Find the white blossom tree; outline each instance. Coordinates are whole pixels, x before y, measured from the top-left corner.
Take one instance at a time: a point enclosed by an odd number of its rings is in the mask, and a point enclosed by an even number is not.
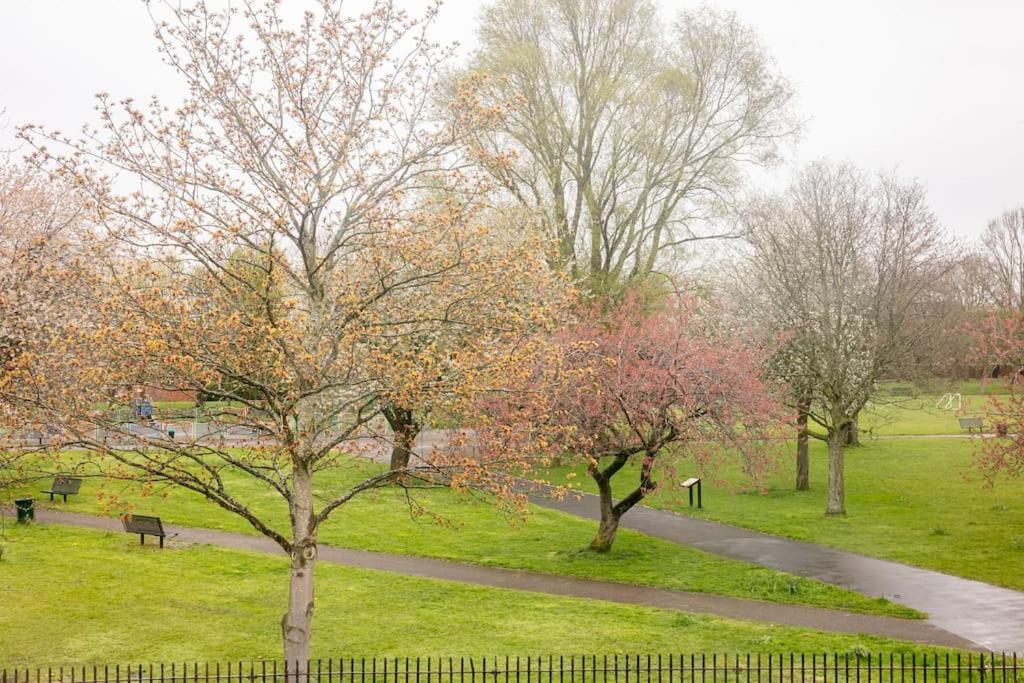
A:
[[[43,334],[52,334],[78,322],[88,315],[88,301],[80,295],[97,262],[86,247],[87,227],[84,207],[80,197],[66,184],[50,178],[30,166],[6,161],[0,162],[0,392],[7,373]],[[0,450],[0,490],[32,478],[53,474],[39,469],[31,449],[17,447]],[[18,441],[18,432],[34,422],[0,400],[0,441]]]
[[[745,215],[749,248],[748,257],[737,286],[753,319],[770,335],[782,335],[779,350],[769,364],[774,374],[791,385],[801,431],[828,443],[828,514],[845,514],[844,446],[868,400],[877,395],[878,383],[908,357],[922,338],[931,332],[928,324],[914,324],[925,296],[950,263],[942,230],[926,204],[924,189],[916,183],[906,184],[884,174],[874,181],[849,165],[834,165],[818,162],[802,170],[784,193],[754,202]],[[798,472],[807,470],[806,460],[798,464]],[[797,452],[805,460],[806,449]]]

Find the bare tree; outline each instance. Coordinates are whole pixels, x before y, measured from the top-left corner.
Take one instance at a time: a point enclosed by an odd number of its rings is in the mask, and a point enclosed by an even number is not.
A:
[[[486,75],[492,104],[513,103],[509,116],[477,141],[491,173],[515,200],[535,210],[542,228],[559,247],[554,261],[599,290],[645,276],[665,264],[665,259],[693,242],[729,234],[701,227],[731,201],[745,164],[768,164],[796,127],[788,112],[793,90],[775,70],[754,32],[731,14],[706,9],[681,13],[669,29],[662,24],[650,0],[498,0],[485,7],[479,32],[481,45],[472,62],[473,71]]]
[[[890,377],[922,383],[927,382],[935,390],[947,391],[952,380],[977,376],[993,370],[991,364],[986,368],[979,362],[978,339],[967,331],[978,325],[996,302],[991,296],[996,289],[987,258],[976,252],[963,253],[957,250],[948,256],[942,264],[936,264],[936,269],[944,272],[922,291],[912,316],[904,324],[905,332],[918,340],[911,351],[890,371]],[[922,328],[919,334],[912,330],[918,327]]]
[[[922,186],[902,183],[887,175],[873,182],[852,167],[816,163],[799,173],[789,189],[780,196],[756,202],[746,215],[751,252],[741,285],[753,317],[767,330],[785,337],[770,366],[776,375],[790,383],[801,426],[809,436],[827,441],[829,454],[827,514],[845,514],[844,446],[860,412],[877,391],[878,382],[900,364],[929,330],[927,325],[910,325],[924,294],[943,272],[945,243],[940,227],[927,207]],[[798,446],[798,472],[806,470],[806,451]]]
[[[1000,306],[1024,311],[1024,205],[1003,213],[1000,217],[989,222],[982,235],[981,241],[991,275],[993,288],[992,295]]]

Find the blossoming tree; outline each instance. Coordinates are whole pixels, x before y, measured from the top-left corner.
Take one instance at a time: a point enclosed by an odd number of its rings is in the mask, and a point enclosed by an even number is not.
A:
[[[342,453],[360,449],[380,408],[396,400],[412,406],[428,398],[457,413],[519,371],[531,351],[527,339],[551,317],[543,245],[526,236],[495,243],[479,186],[457,153],[466,130],[498,112],[478,107],[471,89],[458,89],[451,104],[434,103],[435,85],[448,53],[424,37],[435,10],[416,20],[381,0],[361,16],[344,16],[338,3],[323,0],[291,27],[279,2],[246,2],[222,10],[166,3],[156,35],[166,61],[182,79],[188,96],[173,110],[154,100],[144,107],[99,95],[100,124],[75,139],[29,126],[22,134],[36,149],[36,160],[72,182],[86,198],[102,244],[109,247],[102,283],[85,320],[57,334],[44,335],[5,373],[3,401],[62,429],[65,443],[95,452],[92,464],[115,476],[184,487],[246,520],[291,556],[288,609],[282,621],[285,658],[300,671],[309,659],[318,528],[358,493],[387,484],[474,486],[509,493],[498,473],[510,456],[471,459],[440,454],[429,463],[373,475],[351,485],[327,484],[321,473],[347,463]],[[144,425],[123,426],[105,406],[125,407],[124,386],[203,391],[215,386],[219,397],[239,407],[232,429],[243,428],[254,443],[241,450],[205,436],[170,437]],[[246,498],[243,481],[276,493],[287,512],[285,525]],[[444,382],[426,381],[442,363]],[[445,341],[458,338],[458,354]]]
[[[767,472],[781,415],[759,371],[761,354],[738,339],[713,307],[687,294],[678,294],[649,312],[639,296],[629,294],[621,303],[584,309],[575,323],[564,328],[549,341],[556,352],[542,357],[546,364],[535,369],[535,384],[544,388],[533,401],[509,401],[495,411],[502,443],[515,443],[515,448],[531,447],[552,457],[568,453],[583,460],[600,493],[600,526],[589,548],[600,553],[611,550],[622,516],[658,488],[657,472],[672,481],[682,458],[690,457],[698,468],[706,472],[723,458],[741,459],[745,471],[756,478]],[[635,463],[636,486],[620,500],[614,500],[612,481]]]
[[[1004,396],[994,392],[985,402],[985,412],[994,422],[1001,438],[979,439],[975,444],[975,464],[982,473],[988,485],[993,485],[1001,475],[1018,476],[1024,473],[1024,394],[1021,371],[1024,367],[1024,315],[1018,308],[991,309],[986,318],[979,323],[969,326],[968,331],[975,340],[977,356],[986,370],[995,367],[1009,389]]]

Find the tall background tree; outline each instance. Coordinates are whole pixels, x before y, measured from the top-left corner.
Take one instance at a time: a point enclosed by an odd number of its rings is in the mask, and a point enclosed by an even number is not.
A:
[[[1006,211],[999,217],[989,222],[981,236],[982,253],[986,260],[990,274],[990,285],[993,289],[992,296],[1001,307],[1024,311],[1024,206]]]
[[[64,443],[93,451],[91,462],[113,476],[163,482],[189,489],[246,520],[291,556],[288,608],[281,623],[285,658],[301,671],[310,653],[318,527],[361,491],[387,484],[446,482],[507,493],[496,460],[443,457],[399,473],[386,471],[340,489],[323,484],[322,472],[345,463],[338,449],[356,450],[382,405],[402,386],[411,402],[420,399],[404,380],[427,365],[400,354],[405,339],[444,337],[451,328],[460,329],[459,375],[443,387],[450,407],[467,405],[523,366],[529,337],[547,321],[547,309],[517,299],[516,292],[533,291],[533,302],[551,286],[541,244],[526,236],[502,250],[484,249],[490,227],[474,208],[480,188],[457,153],[470,130],[496,112],[479,107],[472,90],[458,90],[450,106],[436,107],[431,95],[449,53],[425,39],[435,11],[415,19],[380,0],[360,16],[345,16],[337,2],[323,0],[291,25],[277,2],[245,2],[220,10],[168,2],[156,9],[159,48],[189,95],[173,110],[154,100],[144,107],[99,96],[100,124],[74,139],[28,126],[22,134],[36,150],[36,160],[72,183],[86,198],[99,231],[96,243],[110,248],[107,271],[86,319],[56,334],[42,334],[5,372],[0,399],[63,430]],[[176,441],[146,430],[126,431],[96,405],[125,403],[116,387],[141,381],[155,386],[199,391],[215,385],[223,398],[253,409],[239,421],[262,437],[259,446],[240,450],[193,438]],[[243,480],[278,494],[286,515],[263,515],[246,497]],[[486,307],[472,305],[475,291],[504,291]]]
[[[734,284],[750,315],[770,336],[782,336],[780,348],[768,364],[774,375],[789,384],[801,431],[828,443],[828,514],[845,514],[844,446],[868,400],[878,397],[879,381],[888,377],[914,354],[915,346],[934,329],[935,318],[919,315],[927,294],[948,268],[947,241],[926,203],[923,187],[883,175],[874,181],[850,166],[816,163],[801,171],[783,194],[755,202],[745,216],[749,248],[745,269]],[[807,472],[806,446],[798,446],[798,473]]]
[[[670,27],[663,24],[650,0],[497,0],[485,6],[479,31],[480,45],[470,69],[484,78],[487,103],[510,107],[510,113],[475,139],[490,172],[513,200],[531,209],[542,229],[557,246],[554,264],[587,281],[593,291],[607,291],[671,265],[670,258],[695,241],[729,234],[706,226],[731,204],[746,165],[770,164],[796,127],[789,110],[793,90],[777,72],[753,31],[731,14],[705,9],[680,13]]]

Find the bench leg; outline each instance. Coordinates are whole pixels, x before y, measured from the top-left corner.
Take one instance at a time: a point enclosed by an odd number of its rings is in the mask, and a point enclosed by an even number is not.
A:
[[[63,502],[66,503],[67,501],[67,495],[65,494],[63,494]]]
[[[144,545],[144,534],[140,534],[140,545]]]
[[[162,548],[164,547],[164,538],[165,537],[161,536],[159,538],[159,547]]]
[[[54,495],[53,493],[49,493],[49,498],[51,502],[54,500]]]

